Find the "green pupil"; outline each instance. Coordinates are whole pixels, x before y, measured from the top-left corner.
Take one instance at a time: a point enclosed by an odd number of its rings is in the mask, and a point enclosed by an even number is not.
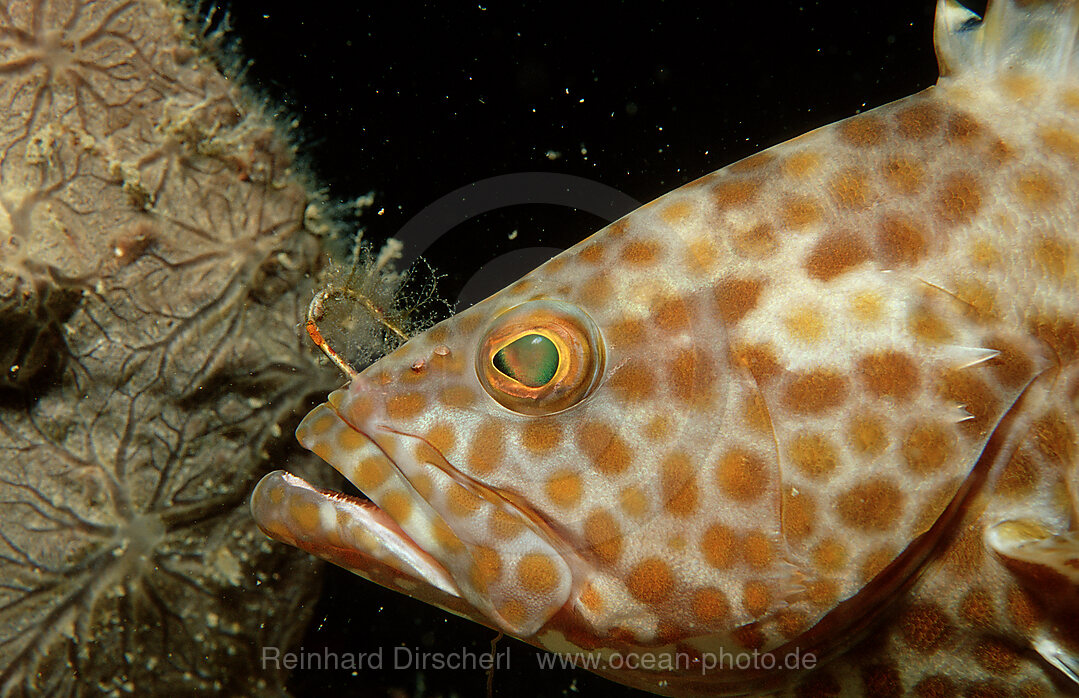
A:
[[[539,334],[529,334],[521,337],[507,345],[497,352],[493,358],[494,367],[507,376],[529,387],[539,387],[548,383],[554,376],[558,369],[559,359],[557,348],[551,340]]]

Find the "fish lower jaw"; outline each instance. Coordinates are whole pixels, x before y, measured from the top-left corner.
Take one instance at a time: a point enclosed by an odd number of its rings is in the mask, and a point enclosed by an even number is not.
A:
[[[251,495],[251,511],[256,524],[269,537],[299,548],[378,583],[410,593],[421,585],[428,585],[447,595],[459,598],[460,592],[450,575],[436,560],[413,541],[392,518],[369,500],[330,490],[319,488],[292,474],[279,470],[264,476]]]

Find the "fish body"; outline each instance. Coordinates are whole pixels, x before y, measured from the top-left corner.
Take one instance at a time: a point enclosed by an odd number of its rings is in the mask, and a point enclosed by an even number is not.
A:
[[[360,488],[368,500],[322,491],[282,471],[268,474],[252,494],[252,512],[263,531],[371,579],[549,650],[597,656],[592,669],[622,683],[671,696],[790,694],[1048,695],[1079,692],[1079,413],[1079,57],[1075,52],[1079,5],[1069,0],[991,1],[984,23],[952,1],[938,3],[935,39],[943,76],[933,88],[786,142],[679,188],[608,226],[495,295],[415,337],[356,377],[303,419],[296,437]],[[651,657],[647,662],[609,662],[614,657]]]

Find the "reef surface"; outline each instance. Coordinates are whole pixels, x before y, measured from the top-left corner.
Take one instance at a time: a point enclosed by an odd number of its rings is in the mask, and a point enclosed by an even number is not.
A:
[[[324,254],[314,220],[319,206],[279,117],[265,110],[203,52],[180,7],[155,0],[17,0],[0,4],[0,695],[186,695],[206,691],[237,695],[283,695],[284,673],[260,666],[262,647],[288,647],[301,636],[318,589],[315,558],[265,539],[250,520],[246,497],[269,463],[303,467],[315,460],[296,445],[290,431],[309,398],[339,384],[340,376],[317,360],[300,326]]]

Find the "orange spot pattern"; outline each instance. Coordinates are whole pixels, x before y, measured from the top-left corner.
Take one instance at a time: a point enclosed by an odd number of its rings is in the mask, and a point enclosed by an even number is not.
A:
[[[840,231],[823,236],[810,252],[805,261],[805,271],[811,278],[827,282],[838,277],[870,259],[871,250],[862,238],[852,233]]]
[[[521,546],[536,528],[552,539],[564,538],[584,572],[573,613],[599,619],[606,643],[671,643],[707,627],[745,648],[775,647],[817,625],[827,632],[828,613],[874,579],[883,587],[914,533],[929,531],[1019,391],[1044,367],[1060,372],[1079,356],[1079,319],[1058,297],[1075,282],[1076,249],[1058,211],[1072,194],[1062,174],[1079,168],[1079,140],[1066,121],[1034,125],[1027,140],[929,93],[859,117],[684,187],[679,193],[613,225],[491,301],[409,342],[366,377],[371,395],[348,399],[340,412],[423,437],[398,451],[383,437],[386,456],[342,461],[341,454],[373,448],[368,437],[330,422],[309,424],[313,450],[350,468],[355,483],[378,494],[380,509],[401,521],[418,519],[423,497],[452,523],[431,522],[429,536],[459,557],[449,568],[461,584],[491,595],[498,612],[511,623],[524,623],[539,611],[533,605],[565,582],[558,554]],[[1039,598],[1016,586],[1005,593],[978,574],[993,561],[979,527],[967,520],[954,539],[944,537],[925,571],[976,586],[939,599],[914,596],[883,622],[879,648],[949,660],[961,644],[965,665],[1003,682],[1018,680],[1030,661],[998,631],[1030,632],[1046,620]],[[499,312],[534,299],[566,300],[595,319],[603,339],[604,372],[589,399],[562,412],[536,417],[505,413],[472,380],[472,346]],[[1024,422],[1030,433],[980,492],[994,504],[1038,501],[1077,460],[1074,418],[1058,408]],[[828,695],[832,690],[871,694],[978,695],[974,688],[943,675],[920,674],[871,647],[846,674],[839,663],[808,675],[795,695]],[[442,467],[440,455],[476,486],[432,485],[435,469],[419,474],[394,471],[409,456]],[[1036,282],[1050,299],[1028,308],[1016,289]],[[970,367],[962,347],[995,349],[999,355]],[[321,511],[297,504],[293,518],[315,529]],[[1034,166],[1023,160],[1032,142],[1047,150]],[[1016,232],[1030,217],[1042,221],[1035,234]],[[597,642],[578,626],[566,639]],[[639,617],[604,624],[630,607]],[[1035,85],[1011,81],[1027,99]]]

